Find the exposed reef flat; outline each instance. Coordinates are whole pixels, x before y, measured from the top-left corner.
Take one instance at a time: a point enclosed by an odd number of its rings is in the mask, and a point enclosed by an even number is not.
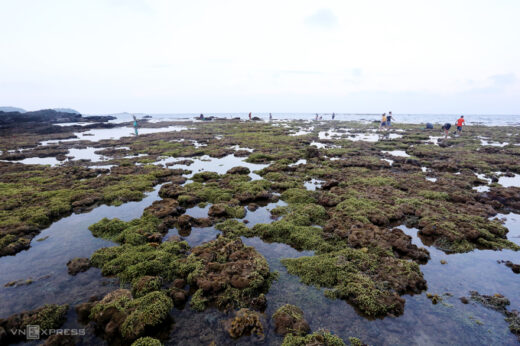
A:
[[[442,139],[437,130],[425,130],[423,125],[394,125],[394,129],[377,133],[375,124],[351,122],[276,122],[221,120],[202,122],[142,122],[143,135],[132,136],[124,124],[108,124],[105,119],[81,119],[81,115],[55,113],[50,125],[19,127],[15,138],[0,128],[0,262],[22,256],[43,247],[52,245],[59,233],[37,235],[55,223],[107,206],[122,206],[154,195],[150,202],[131,213],[114,207],[112,215],[92,220],[82,232],[91,250],[86,254],[65,253],[60,269],[67,279],[63,286],[63,297],[41,302],[44,309],[60,309],[56,326],[68,310],[67,321],[81,327],[87,326],[90,340],[104,340],[111,344],[199,343],[332,344],[380,343],[386,337],[393,341],[392,323],[410,323],[411,316],[441,316],[454,295],[436,291],[439,303],[433,306],[425,292],[436,283],[464,256],[496,254],[513,268],[515,254],[520,248],[504,217],[520,213],[520,132],[518,127],[467,126],[461,136]],[[52,286],[60,276],[43,271],[34,282],[22,274],[2,284],[0,295],[23,290],[27,294],[44,284]],[[66,290],[87,275],[99,281],[113,280],[120,285],[93,297],[78,286],[75,300],[66,300]],[[492,334],[452,321],[462,336],[467,331],[482,340],[513,341],[515,336],[498,332],[507,323],[498,318]],[[334,314],[324,318],[323,306],[332,311],[341,303],[355,327],[343,330]],[[502,283],[517,279],[511,269],[493,259],[482,261],[482,266],[496,266]],[[449,318],[464,319],[466,309],[486,315],[478,305],[457,303],[458,312]],[[48,121],[47,116],[25,113],[29,123]],[[187,326],[195,321],[201,325],[200,335],[193,335]],[[28,306],[24,316],[39,316],[38,306]],[[386,326],[380,337],[371,332],[380,323]],[[7,309],[0,317],[19,316]],[[439,335],[428,336],[437,342],[446,341]],[[67,127],[53,124],[67,122],[75,123]],[[475,283],[471,290],[485,291]],[[81,126],[76,123],[90,121],[92,125]],[[52,158],[52,165],[40,165]]]

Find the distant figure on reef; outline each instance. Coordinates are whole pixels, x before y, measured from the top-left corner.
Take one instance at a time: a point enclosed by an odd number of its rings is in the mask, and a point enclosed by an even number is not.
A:
[[[250,111],[249,116],[249,120],[252,120],[252,114]]]
[[[199,117],[200,120],[204,120],[204,115],[201,113]]]
[[[464,116],[460,115],[462,116],[458,119],[456,123],[457,129],[458,134],[460,135],[462,131],[462,126],[466,124],[465,123]]]
[[[332,120],[336,119],[335,118],[335,113],[332,113]]]
[[[434,127],[432,123],[427,123],[426,125],[426,129],[433,129]]]
[[[319,119],[320,121],[323,120],[323,116],[320,116]]]
[[[449,123],[445,123],[442,127],[443,132],[444,130],[445,135],[445,139],[447,139],[449,134],[449,131],[451,127],[451,124]]]
[[[318,121],[318,117],[319,117],[317,112],[315,116],[315,121]]]
[[[134,122],[133,123],[134,131],[136,136],[138,136],[138,124],[137,119],[135,115],[133,115]]]
[[[387,117],[385,112],[384,114],[383,112],[382,117],[379,129],[381,129],[385,127],[386,127]]]
[[[272,115],[273,114],[269,113],[269,118],[270,122],[272,119]]]
[[[390,111],[386,119],[386,125],[389,129],[392,125],[391,124],[391,122],[393,119],[392,112]]]

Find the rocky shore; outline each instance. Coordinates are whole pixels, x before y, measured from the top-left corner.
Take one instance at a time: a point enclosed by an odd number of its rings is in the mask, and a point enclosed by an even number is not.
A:
[[[520,187],[500,183],[520,176],[520,132],[518,128],[467,126],[462,136],[443,139],[436,130],[426,130],[420,125],[395,125],[391,133],[377,133],[374,124],[347,122],[308,122],[216,121],[184,123],[183,129],[92,141],[88,137],[73,139],[79,127],[53,125],[71,122],[107,122],[109,117],[90,117],[53,111],[0,114],[0,256],[15,256],[22,251],[30,251],[35,237],[52,223],[74,213],[86,213],[101,205],[119,205],[143,199],[148,191],[157,188],[159,198],[129,220],[117,216],[93,221],[88,230],[94,238],[112,242],[112,246],[99,248],[87,258],[69,258],[62,264],[74,278],[97,269],[102,276],[118,279],[121,288],[103,296],[87,297],[73,307],[52,307],[74,310],[80,324],[91,327],[91,334],[112,344],[151,344],[171,341],[170,330],[182,322],[175,311],[187,311],[207,317],[217,310],[227,315],[211,341],[232,344],[234,340],[291,345],[363,345],[365,334],[342,339],[303,318],[309,312],[295,305],[284,305],[268,316],[271,286],[279,279],[278,267],[286,281],[293,277],[302,285],[319,288],[320,299],[334,299],[352,306],[368,325],[374,319],[397,319],[408,311],[407,295],[425,295],[429,284],[421,266],[431,261],[431,248],[444,254],[464,254],[476,251],[519,251],[520,246],[508,236],[509,232],[499,214],[520,213]],[[306,255],[273,260],[246,242],[252,238],[267,244],[283,244]],[[95,155],[105,157],[102,162],[75,159],[70,153],[88,148]],[[23,164],[21,159],[56,158],[57,165]],[[144,124],[143,128],[182,126],[178,123]],[[71,140],[38,146],[42,140],[64,140],[66,135]],[[15,128],[22,141],[12,141],[10,129]],[[0,327],[18,317],[1,316]],[[516,313],[500,311],[517,324]],[[196,244],[191,236],[197,232],[203,240]],[[23,316],[41,316],[40,309]],[[98,129],[111,124],[103,124],[81,129]],[[412,228],[418,230],[412,238],[406,230]],[[430,250],[417,244],[414,238],[419,238]],[[513,271],[501,263],[505,271],[514,278]],[[252,219],[259,211],[267,215]],[[16,340],[5,336],[6,343]]]

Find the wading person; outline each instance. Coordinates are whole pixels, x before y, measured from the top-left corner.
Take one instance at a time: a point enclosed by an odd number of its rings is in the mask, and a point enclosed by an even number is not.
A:
[[[390,111],[386,119],[386,125],[389,129],[392,125],[391,124],[392,119],[393,121],[393,116],[391,111]]]
[[[250,111],[249,116],[249,120],[252,120],[252,114]]]
[[[136,137],[138,134],[138,123],[135,115],[133,115],[134,122],[133,123],[134,130]]]
[[[335,118],[335,113],[332,113],[332,120],[336,119]]]
[[[445,123],[442,127],[441,129],[443,130],[445,135],[445,138],[446,140],[449,134],[449,131],[451,127],[451,124],[449,123]]]
[[[466,124],[465,123],[464,116],[460,115],[462,116],[458,119],[456,123],[457,129],[458,134],[460,135],[462,131],[462,126]]]
[[[379,129],[381,130],[382,128],[386,127],[387,118],[386,113],[383,113],[382,116],[380,125]]]
[[[270,122],[272,119],[272,115],[273,114],[269,113],[269,118]]]

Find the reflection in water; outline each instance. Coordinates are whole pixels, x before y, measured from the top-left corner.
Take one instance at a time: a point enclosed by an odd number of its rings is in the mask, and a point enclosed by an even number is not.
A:
[[[69,260],[75,257],[90,257],[94,251],[100,248],[115,245],[109,241],[93,237],[87,227],[105,217],[110,218],[116,217],[126,221],[139,217],[144,209],[158,198],[159,186],[139,202],[129,202],[117,207],[102,205],[87,213],[81,214],[73,214],[54,223],[34,238],[29,249],[12,256],[0,257],[0,271],[1,275],[0,288],[0,318],[25,310],[38,307],[45,303],[62,303],[76,304],[87,300],[93,295],[106,293],[118,287],[117,281],[103,278],[98,270],[94,268],[74,276],[68,275],[66,264]],[[27,279],[30,278],[37,279],[32,284],[16,287],[3,287],[8,282]]]

